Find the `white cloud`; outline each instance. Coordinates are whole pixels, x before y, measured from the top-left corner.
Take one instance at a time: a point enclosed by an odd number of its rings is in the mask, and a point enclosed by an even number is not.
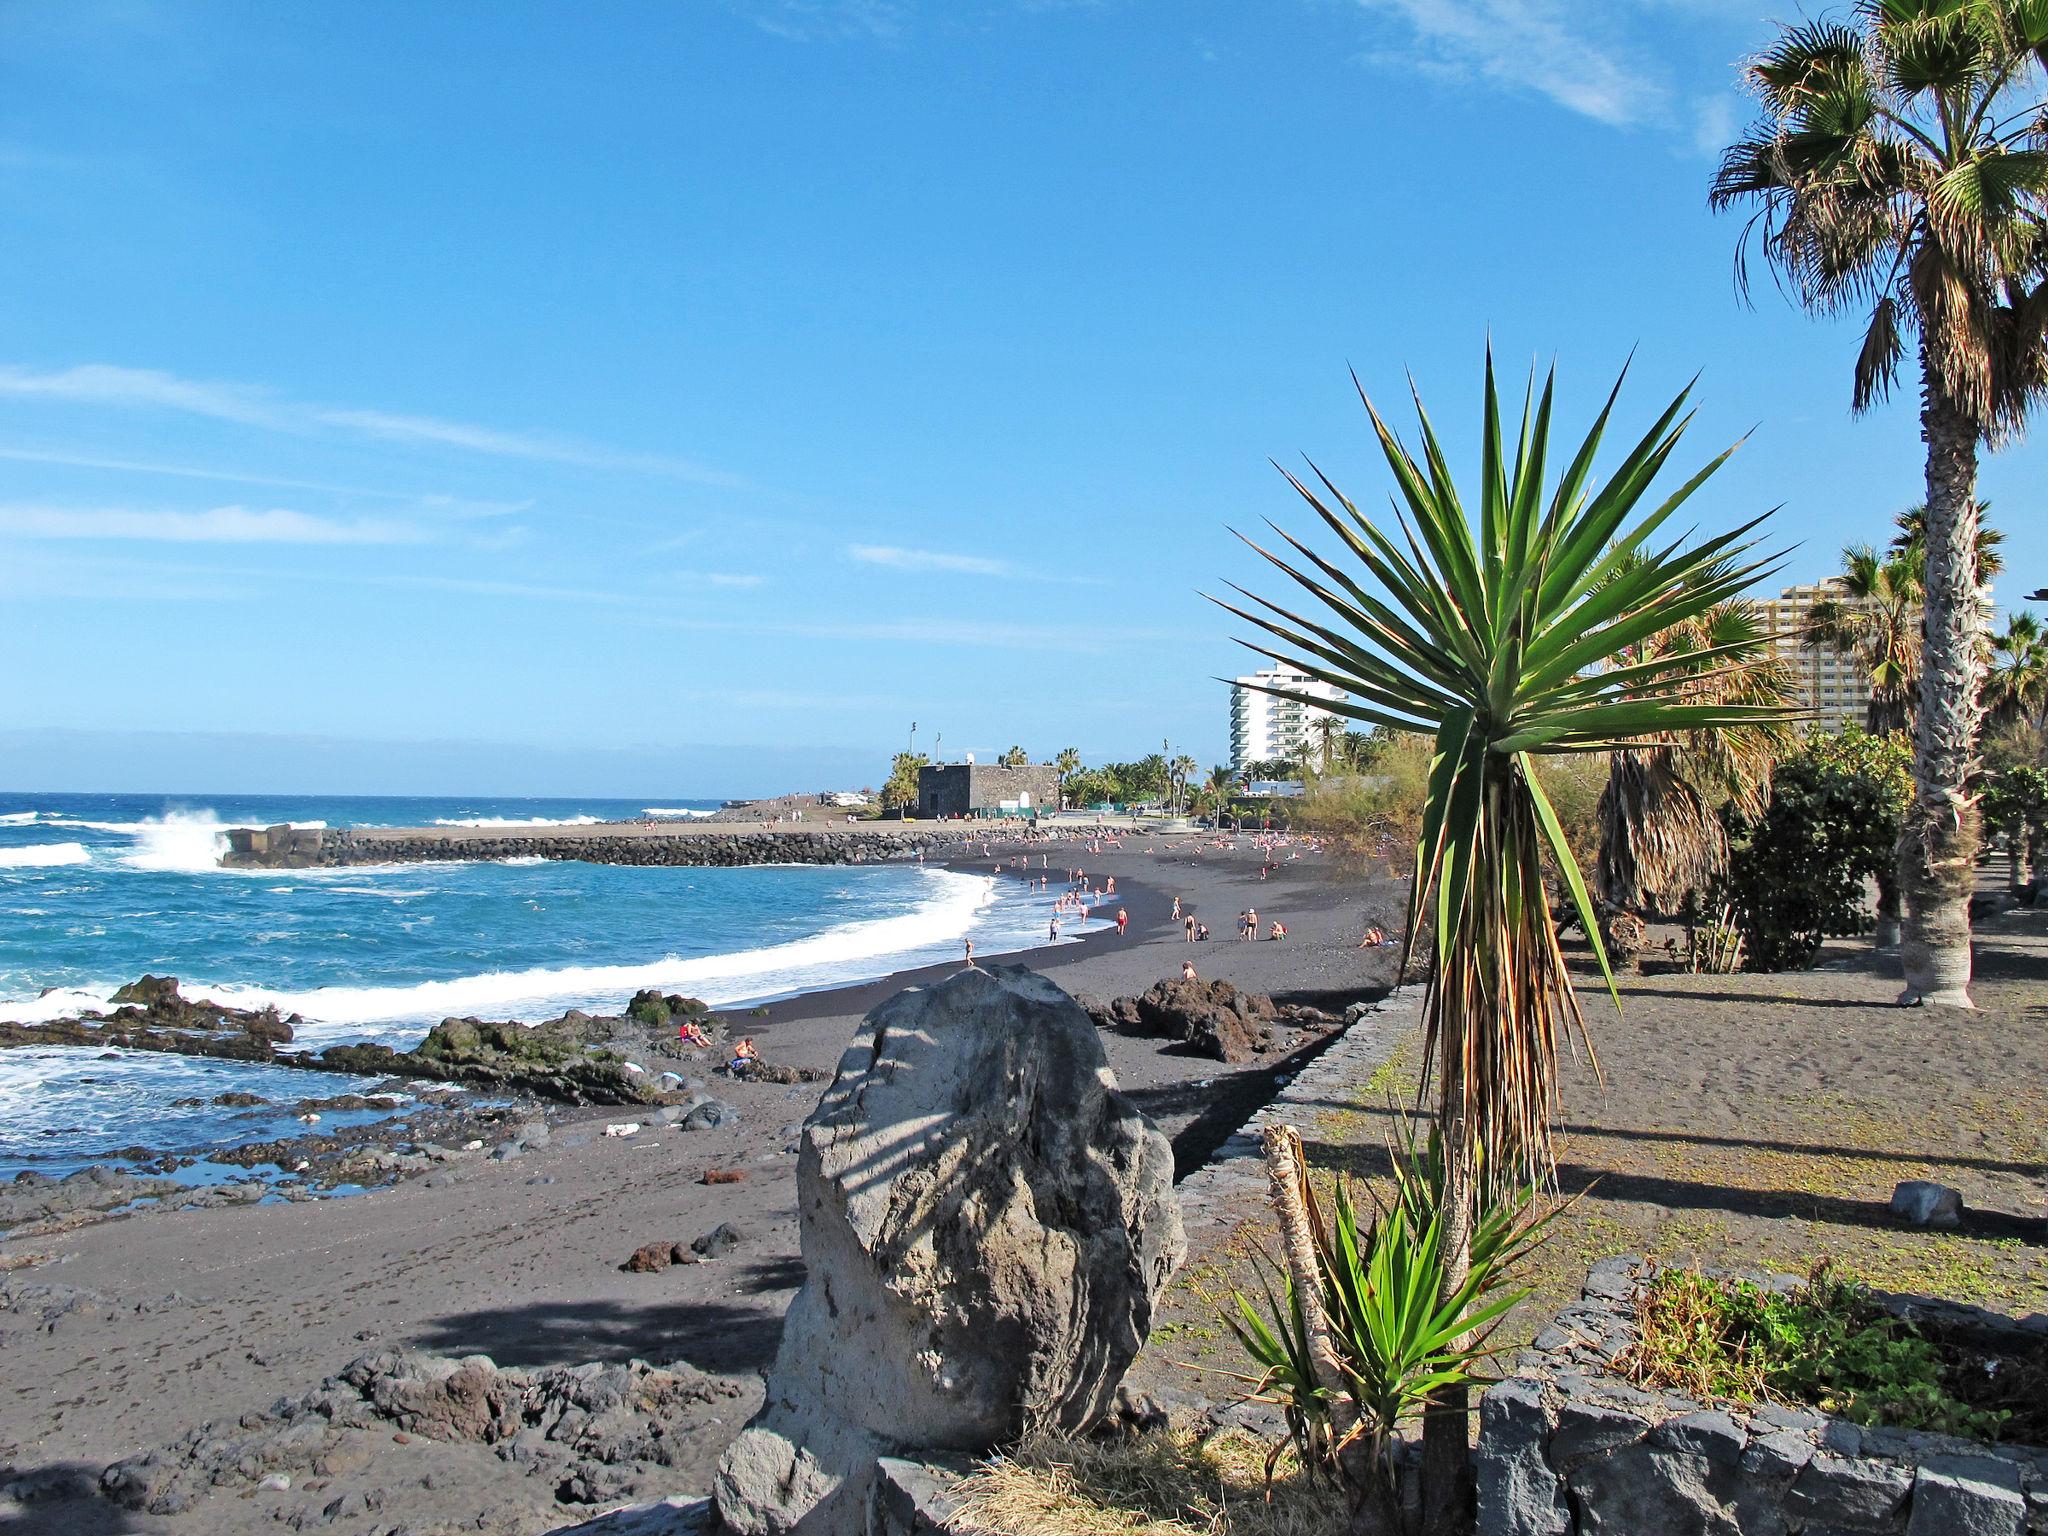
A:
[[[53,371],[37,371],[13,365],[0,365],[0,395],[94,405],[168,410],[278,432],[304,434],[330,431],[377,440],[435,445],[488,455],[660,475],[730,488],[745,484],[741,477],[680,458],[624,451],[548,434],[505,430],[422,415],[294,402],[246,385],[185,379],[162,371],[105,364],[86,364]]]
[[[443,493],[407,492],[156,461],[118,458],[56,450],[0,446],[0,461],[25,462],[175,478],[208,480],[408,503],[422,510],[453,518],[478,519],[510,516],[533,508],[533,500],[495,501],[458,497]]]
[[[715,571],[687,571],[678,573],[678,580],[722,589],[747,590],[761,587],[766,579],[758,574]]]
[[[1616,127],[1649,127],[1673,131],[1703,144],[1719,124],[1700,78],[1679,79],[1680,72],[1705,54],[1696,37],[1673,38],[1672,31],[1726,20],[1719,8],[1671,0],[1355,0],[1366,11],[1389,19],[1406,34],[1402,48],[1380,47],[1368,56],[1372,62],[1428,70],[1533,92],[1585,117]]]
[[[223,506],[197,512],[124,509],[65,509],[26,505],[0,505],[0,535],[53,540],[125,540],[180,543],[254,543],[320,545],[419,543],[426,535],[409,525],[383,520],[342,521],[287,509],[256,510],[237,506]]]
[[[727,0],[727,7],[771,35],[798,42],[845,37],[859,37],[888,40],[901,36],[911,19],[915,8],[908,0]]]
[[[915,572],[937,572],[991,576],[1010,576],[1016,574],[1009,562],[986,557],[882,545],[856,544],[847,548],[848,557],[859,563]]]

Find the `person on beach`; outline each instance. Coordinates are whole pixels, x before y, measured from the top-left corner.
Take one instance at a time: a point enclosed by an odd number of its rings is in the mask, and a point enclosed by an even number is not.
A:
[[[1191,961],[1183,960],[1182,965],[1182,980],[1191,982],[1199,980],[1196,969]]]
[[[968,968],[976,968],[973,951],[974,947],[972,939],[968,938],[964,940],[965,958],[965,963]]]
[[[1287,930],[1284,924],[1277,919],[1271,924],[1268,938],[1273,941],[1284,940],[1287,936]]]
[[[1177,921],[1181,918],[1182,914],[1181,907],[1181,899],[1177,894],[1172,898],[1172,918]]]
[[[1051,942],[1058,942],[1060,934],[1059,916],[1055,913],[1050,922],[1049,938]]]
[[[1191,943],[1196,942],[1196,920],[1191,913],[1184,920],[1184,926],[1187,942]]]
[[[1198,924],[1195,931],[1195,938],[1197,942],[1204,942],[1210,939],[1210,931],[1206,924]]]
[[[1116,914],[1115,922],[1118,936],[1122,937],[1126,935],[1129,920],[1127,911],[1120,907]]]
[[[734,1046],[734,1054],[728,1070],[736,1072],[759,1060],[758,1052],[751,1037],[744,1037]]]
[[[678,1034],[680,1043],[685,1047],[702,1048],[710,1046],[712,1042],[701,1026],[694,1020],[688,1020],[679,1026]]]
[[[1249,940],[1257,940],[1260,923],[1260,919],[1257,909],[1248,909],[1246,916],[1246,928],[1245,937]]]

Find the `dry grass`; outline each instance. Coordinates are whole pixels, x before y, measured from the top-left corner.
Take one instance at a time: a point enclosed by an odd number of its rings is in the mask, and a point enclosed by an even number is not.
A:
[[[1199,1441],[1187,1435],[1153,1434],[1116,1442],[1041,1440],[990,1461],[959,1486],[962,1505],[952,1527],[971,1536],[1120,1536],[1141,1531],[1147,1536],[1341,1536],[1350,1529],[1347,1497],[1329,1484],[1310,1485],[1290,1456],[1282,1459],[1267,1499],[1264,1471],[1266,1447],[1249,1436],[1232,1433]]]

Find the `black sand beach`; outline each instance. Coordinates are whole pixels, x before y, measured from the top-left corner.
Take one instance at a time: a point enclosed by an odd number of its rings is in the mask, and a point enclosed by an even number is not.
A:
[[[107,1464],[310,1390],[367,1351],[412,1348],[521,1366],[680,1361],[733,1379],[738,1391],[695,1405],[660,1492],[703,1491],[719,1453],[754,1407],[789,1297],[801,1278],[794,1214],[794,1136],[821,1088],[718,1080],[712,1090],[740,1111],[740,1122],[685,1135],[636,1111],[580,1111],[557,1124],[550,1143],[503,1162],[476,1155],[391,1188],[340,1200],[134,1215],[0,1243],[0,1482],[40,1496],[0,1502],[0,1532],[256,1532],[286,1519],[333,1532],[540,1531],[578,1517],[541,1478],[520,1478],[482,1445],[445,1446],[413,1439],[295,1487],[260,1489],[179,1517],[130,1512],[84,1491]],[[1068,862],[1116,882],[1132,931],[1090,921],[1083,942],[1017,955],[1070,990],[1106,999],[1141,991],[1192,957],[1202,975],[1330,1010],[1386,989],[1397,951],[1356,947],[1367,924],[1396,929],[1404,886],[1342,873],[1321,855],[1282,849],[1269,876],[1250,836],[1229,849],[1155,835],[1090,854],[1084,841],[1035,846],[1058,874]],[[1102,1033],[1118,1081],[1174,1136],[1181,1168],[1197,1163],[1320,1037],[1296,1035],[1259,1063],[1233,1069],[1159,1041]],[[774,1003],[745,1024],[771,1062],[830,1073],[862,1014],[886,995],[952,969],[937,967]],[[724,1223],[742,1235],[728,1257],[646,1274],[618,1267],[646,1243],[687,1244]],[[1248,905],[1287,926],[1286,941],[1238,942],[1235,916]],[[1213,931],[1210,942],[1190,946],[1170,916],[1174,896]],[[637,1122],[638,1134],[607,1137],[605,1126]],[[989,861],[983,868],[1015,856],[992,839]],[[710,1169],[746,1176],[707,1186]],[[376,1510],[349,1497],[381,1489]]]

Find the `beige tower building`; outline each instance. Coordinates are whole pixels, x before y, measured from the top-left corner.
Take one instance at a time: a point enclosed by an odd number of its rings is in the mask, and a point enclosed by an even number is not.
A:
[[[1772,637],[1772,657],[1786,665],[1801,687],[1801,704],[1817,716],[1816,725],[1833,731],[1848,723],[1864,724],[1869,697],[1868,679],[1856,657],[1824,647],[1813,647],[1802,643],[1816,603],[1841,597],[1843,588],[1838,577],[1819,582],[1786,587],[1777,598],[1753,600],[1763,624]]]

